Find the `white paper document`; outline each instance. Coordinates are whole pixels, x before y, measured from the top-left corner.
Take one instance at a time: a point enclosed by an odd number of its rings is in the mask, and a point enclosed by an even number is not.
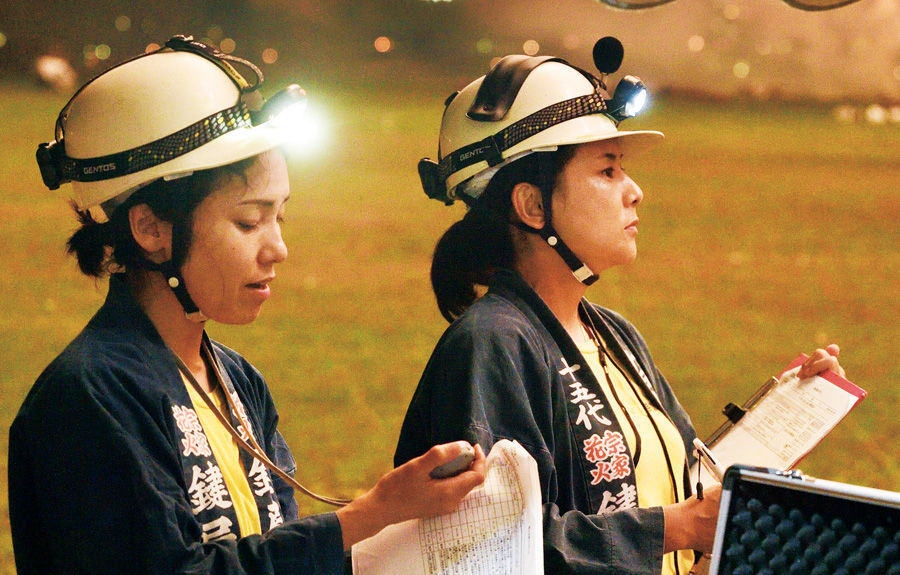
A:
[[[747,409],[743,417],[711,442],[710,449],[722,468],[735,464],[742,464],[784,470],[792,469],[865,397],[866,392],[833,372],[827,372],[802,380],[797,377],[804,355],[792,362],[778,380]],[[705,467],[700,476],[705,486],[713,480]],[[692,477],[696,477],[696,467],[692,472]]]
[[[485,483],[468,494],[457,510],[449,514],[426,519],[418,519],[387,527],[378,534],[353,546],[352,551],[353,574],[358,575],[537,575],[543,574],[541,497],[536,462],[518,442],[501,440],[493,446],[487,458],[487,470]]]

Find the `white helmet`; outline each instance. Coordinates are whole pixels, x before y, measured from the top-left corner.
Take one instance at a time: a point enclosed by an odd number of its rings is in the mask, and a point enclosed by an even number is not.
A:
[[[617,131],[618,122],[637,113],[626,107],[633,95],[647,94],[639,80],[627,75],[618,85],[615,97],[610,98],[602,80],[557,58],[514,55],[499,60],[486,75],[476,80],[448,99],[440,128],[438,163],[424,158],[419,165],[420,178],[428,196],[451,204],[456,198],[475,199],[483,192],[492,176],[504,165],[531,152],[555,150],[558,146],[619,138],[630,153],[662,139],[663,134],[656,131]],[[594,50],[595,61],[604,75],[618,69],[622,54],[621,44],[615,38],[607,37],[600,40]]]
[[[39,145],[37,156],[45,184],[52,190],[71,180],[77,209],[84,211],[100,206],[107,216],[136,189],[160,178],[170,178],[239,161],[271,149],[284,142],[288,130],[272,119],[273,111],[256,90],[262,81],[262,74],[252,63],[221,53],[188,37],[176,36],[158,51],[131,59],[101,74],[82,87],[62,109],[56,124],[56,141]],[[251,86],[228,62],[246,65],[258,76]],[[280,98],[304,103],[306,97],[298,86],[292,84]]]

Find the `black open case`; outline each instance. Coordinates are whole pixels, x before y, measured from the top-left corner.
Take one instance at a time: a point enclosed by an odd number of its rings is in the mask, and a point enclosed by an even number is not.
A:
[[[806,477],[797,471],[789,472],[735,465],[729,468],[725,474],[718,521],[709,575],[900,575],[900,493],[886,491]]]

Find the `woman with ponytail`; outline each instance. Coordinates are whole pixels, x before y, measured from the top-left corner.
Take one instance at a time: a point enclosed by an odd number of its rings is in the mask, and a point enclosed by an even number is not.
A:
[[[297,465],[277,427],[279,417],[264,379],[243,357],[207,336],[205,321],[247,325],[255,319],[270,295],[276,268],[288,255],[280,230],[290,192],[287,164],[278,147],[291,132],[231,64],[253,65],[183,37],[175,37],[164,48],[115,66],[81,88],[59,114],[55,141],[39,146],[38,164],[49,189],[70,181],[81,226],[67,242],[84,275],[110,279],[107,300],[86,327],[40,375],[16,416],[9,434],[9,515],[17,570],[20,575],[76,573],[107,574],[252,574],[342,573],[350,546],[393,523],[448,512],[484,478],[484,454],[476,447],[473,465],[453,478],[432,479],[431,471],[473,448],[461,440],[438,446],[382,477],[373,488],[351,501],[312,494],[293,478]],[[335,512],[300,518],[294,490],[339,508]],[[281,95],[299,103],[303,94],[295,86]]]
[[[407,411],[394,458],[399,466],[444,441],[464,439],[489,450],[500,439],[517,440],[536,460],[541,486],[545,573],[687,575],[694,567],[695,551],[710,552],[718,512],[719,486],[710,486],[703,498],[693,495],[688,476],[695,430],[636,329],[619,314],[585,300],[585,292],[603,270],[632,262],[637,255],[638,209],[644,193],[623,169],[623,162],[663,137],[659,132],[617,130],[643,86],[632,75],[623,79],[629,89],[610,98],[602,78],[619,67],[600,57],[601,79],[556,58],[509,56],[448,100],[442,120],[438,163],[425,158],[418,167],[427,196],[449,204],[460,198],[470,207],[468,213],[439,239],[430,275],[440,311],[451,324],[437,344]],[[815,352],[802,370],[801,378],[830,368],[841,372],[835,345]],[[601,51],[619,45],[613,38],[598,41]]]

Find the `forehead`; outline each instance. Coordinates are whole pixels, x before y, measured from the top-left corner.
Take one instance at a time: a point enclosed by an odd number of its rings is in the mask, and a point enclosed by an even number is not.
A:
[[[578,145],[575,156],[585,159],[614,159],[621,158],[622,154],[622,147],[619,139],[609,139],[585,143]]]
[[[226,173],[215,183],[210,199],[227,204],[254,203],[263,203],[279,205],[285,202],[290,194],[288,171],[285,160],[279,152],[267,152],[253,158],[243,169],[245,170]]]

